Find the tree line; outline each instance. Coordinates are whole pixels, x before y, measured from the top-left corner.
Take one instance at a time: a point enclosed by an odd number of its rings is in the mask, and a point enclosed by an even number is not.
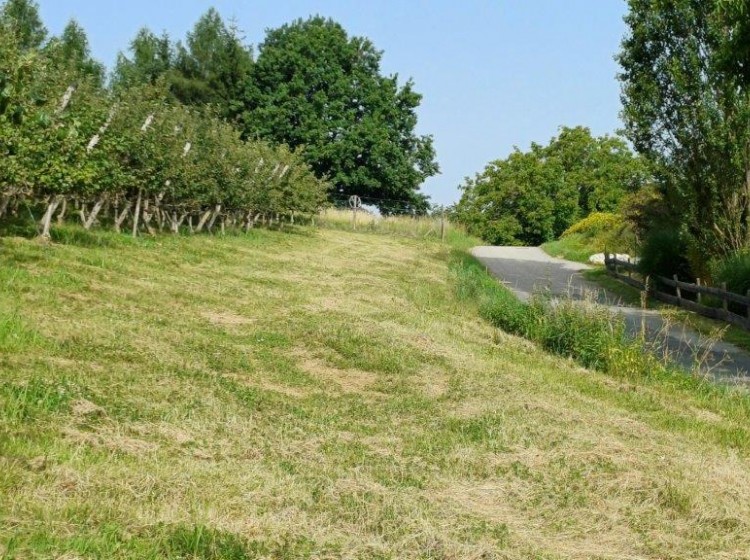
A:
[[[330,193],[340,198],[354,194],[378,199],[381,212],[425,212],[429,206],[428,198],[418,191],[424,180],[439,171],[431,136],[416,135],[417,111],[421,98],[410,79],[401,85],[397,76],[383,76],[380,67],[382,54],[369,39],[349,35],[339,23],[318,16],[297,20],[267,32],[255,55],[253,49],[245,45],[235,24],[225,24],[216,9],[210,9],[200,18],[184,40],[175,42],[166,34],[158,35],[146,28],[138,32],[127,52],[119,54],[112,76],[114,90],[164,80],[171,95],[186,106],[213,105],[221,117],[234,125],[245,139],[257,138],[297,149],[319,178],[326,178],[330,184]]]
[[[414,210],[425,211],[429,204],[418,188],[425,177],[437,171],[430,138],[413,135],[419,98],[409,83],[399,87],[396,78],[380,76],[380,54],[368,40],[349,36],[337,23],[319,18],[297,21],[269,34],[256,61],[234,25],[226,25],[214,9],[207,11],[182,43],[141,29],[125,54],[121,53],[111,74],[92,56],[85,31],[72,20],[58,37],[49,37],[32,0],[7,0],[0,8],[0,222],[30,212],[39,221],[41,235],[48,235],[52,224],[75,215],[87,229],[97,223],[132,231],[188,228],[194,231],[227,225],[248,228],[260,222],[317,211],[329,196],[341,197],[351,192],[383,199],[383,212],[395,198],[401,205],[392,211]],[[328,50],[324,68],[313,67],[319,53]]]

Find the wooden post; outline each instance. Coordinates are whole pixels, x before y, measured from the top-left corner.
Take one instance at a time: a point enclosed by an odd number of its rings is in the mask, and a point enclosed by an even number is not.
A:
[[[445,239],[445,216],[444,212],[441,212],[441,217],[440,232],[441,240],[444,241]]]
[[[678,300],[681,300],[682,298],[681,293],[681,289],[678,284],[676,287],[676,292]],[[678,277],[675,273],[675,275],[673,275],[673,280],[676,282],[678,282]]]
[[[698,304],[702,304],[702,295],[700,291],[696,291],[696,299]],[[701,285],[701,280],[700,278],[696,278],[696,284],[700,289]],[[749,311],[750,313],[750,308]]]
[[[352,209],[353,215],[353,230],[356,231],[357,227],[357,209],[355,205]]]
[[[628,278],[632,278],[632,268],[631,266],[628,266]],[[628,258],[628,263],[629,265],[631,264],[631,260],[629,256]]]
[[[722,299],[723,309],[725,312],[728,311],[728,301],[725,296],[722,296]],[[723,291],[726,292],[727,289],[726,282],[722,282],[721,286]]]

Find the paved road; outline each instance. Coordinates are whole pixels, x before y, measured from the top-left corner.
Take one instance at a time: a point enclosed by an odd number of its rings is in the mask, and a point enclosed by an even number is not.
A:
[[[690,370],[696,369],[696,355],[703,357],[701,373],[723,383],[738,384],[750,384],[750,354],[729,343],[723,342],[708,343],[696,332],[681,326],[666,326],[659,312],[654,310],[643,310],[626,306],[613,294],[607,292],[599,285],[585,280],[581,272],[591,267],[585,265],[552,257],[539,248],[521,247],[476,247],[471,251],[493,274],[522,300],[528,300],[534,292],[547,291],[554,297],[570,297],[577,300],[593,299],[623,316],[631,333],[640,333],[644,325],[651,344],[651,350],[662,355],[667,352],[675,362]]]

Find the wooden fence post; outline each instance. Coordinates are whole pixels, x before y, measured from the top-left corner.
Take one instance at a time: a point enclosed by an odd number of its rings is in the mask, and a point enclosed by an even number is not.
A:
[[[724,312],[728,311],[728,301],[725,296],[724,294],[722,297],[723,310],[726,311]],[[721,288],[725,293],[727,289],[726,282],[722,282]]]
[[[676,285],[676,292],[678,300],[680,300],[682,299],[681,292],[681,288],[678,286],[680,285]],[[676,282],[678,282],[678,277],[675,273],[675,275],[673,275],[673,280]]]
[[[696,300],[698,304],[702,304],[702,295],[700,291],[696,291]],[[701,280],[700,278],[696,278],[696,284],[700,289],[701,285]]]

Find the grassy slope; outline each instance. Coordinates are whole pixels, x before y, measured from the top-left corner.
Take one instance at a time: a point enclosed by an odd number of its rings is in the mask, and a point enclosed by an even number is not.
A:
[[[449,250],[437,243],[335,231],[299,235],[259,232],[248,238],[164,238],[137,241],[101,234],[67,245],[44,246],[14,238],[0,242],[0,556],[90,558],[404,557],[409,558],[744,558],[750,548],[750,466],[744,428],[723,404],[670,386],[619,381],[544,354],[523,340],[504,335],[477,318],[476,308],[458,300],[452,286]]]
[[[603,251],[598,245],[593,244],[591,239],[579,234],[570,234],[558,239],[542,244],[541,248],[551,256],[588,264],[590,255]]]

